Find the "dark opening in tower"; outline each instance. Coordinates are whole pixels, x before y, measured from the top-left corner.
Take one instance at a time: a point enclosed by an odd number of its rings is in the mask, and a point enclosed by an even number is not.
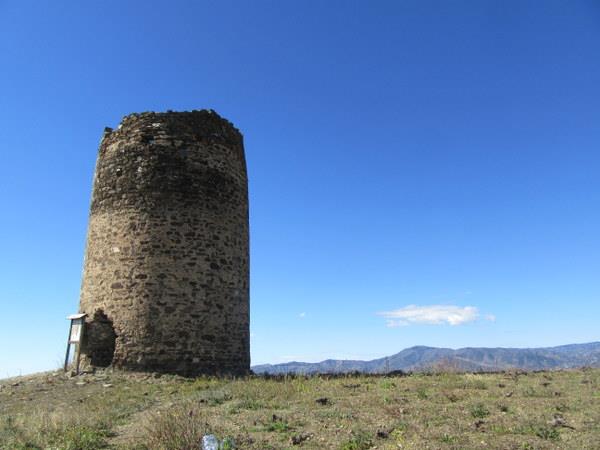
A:
[[[115,333],[112,321],[106,315],[101,308],[95,312],[91,321],[86,324],[85,339],[86,343],[84,351],[90,359],[91,365],[99,367],[106,367],[111,365],[115,350],[116,333]]]

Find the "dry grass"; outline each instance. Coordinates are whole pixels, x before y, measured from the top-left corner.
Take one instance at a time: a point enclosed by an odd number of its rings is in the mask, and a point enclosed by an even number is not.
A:
[[[600,449],[600,369],[536,373],[464,374],[453,372],[418,374],[402,377],[287,377],[268,379],[260,377],[236,380],[198,379],[193,380],[165,376],[158,378],[139,374],[107,373],[71,378],[48,374],[20,379],[19,386],[11,386],[16,380],[0,380],[0,447],[8,449],[85,449],[108,448],[151,449],[198,449],[201,436],[208,433],[231,438],[239,449],[285,449],[289,448],[357,450],[373,448],[382,449]]]

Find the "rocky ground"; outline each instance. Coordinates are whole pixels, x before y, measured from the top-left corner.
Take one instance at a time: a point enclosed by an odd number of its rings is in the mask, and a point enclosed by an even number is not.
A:
[[[211,433],[222,439],[227,437],[239,449],[283,449],[290,448],[354,450],[372,449],[600,449],[600,369],[529,373],[511,372],[491,374],[441,373],[388,376],[288,377],[223,380],[210,378],[189,379],[166,375],[116,372],[109,370],[74,376],[58,371],[0,380],[0,449],[85,449],[108,448],[139,449],[198,449],[202,436]]]

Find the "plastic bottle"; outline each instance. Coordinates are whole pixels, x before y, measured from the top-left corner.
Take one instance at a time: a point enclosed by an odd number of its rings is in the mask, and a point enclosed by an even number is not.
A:
[[[219,450],[219,442],[217,438],[213,435],[204,435],[202,438],[202,450]]]

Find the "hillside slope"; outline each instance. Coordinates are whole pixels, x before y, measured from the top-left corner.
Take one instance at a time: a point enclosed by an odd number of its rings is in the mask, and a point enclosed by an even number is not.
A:
[[[0,450],[55,449],[88,450],[105,448],[129,450],[198,450],[202,435],[213,434],[222,440],[228,437],[238,450],[311,449],[315,450],[420,449],[600,449],[600,369],[529,373],[516,371],[487,374],[446,373],[381,376],[370,375],[253,377],[238,379],[197,378],[189,379],[166,375],[105,371],[73,377],[57,372],[0,381]]]

